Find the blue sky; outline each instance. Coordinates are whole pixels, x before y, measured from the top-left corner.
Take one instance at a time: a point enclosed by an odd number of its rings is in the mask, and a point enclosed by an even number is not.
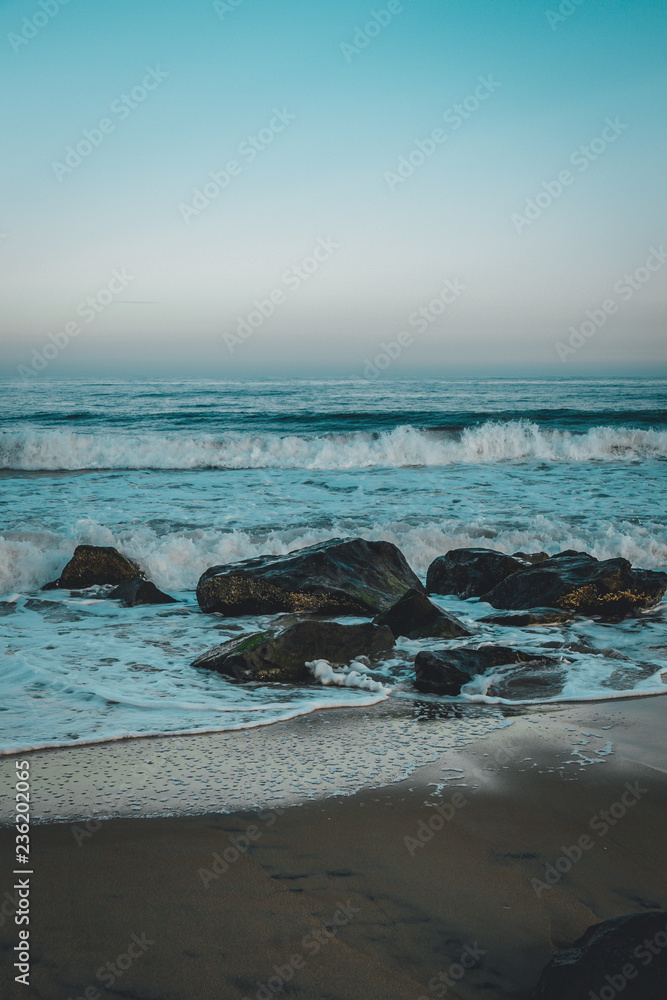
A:
[[[237,377],[283,374],[355,376],[404,333],[404,342],[387,375],[534,374],[657,374],[664,370],[667,264],[656,266],[666,227],[665,51],[667,10],[662,2],[435,0],[310,2],[151,0],[0,0],[0,74],[4,122],[0,254],[2,372],[11,375],[52,342],[49,376],[121,374]],[[589,320],[587,311],[602,318],[591,337],[571,334]],[[445,282],[457,282],[462,292],[441,308]],[[238,324],[252,315],[252,335],[242,338]],[[79,328],[64,348],[67,323]],[[427,309],[426,329],[413,317]]]

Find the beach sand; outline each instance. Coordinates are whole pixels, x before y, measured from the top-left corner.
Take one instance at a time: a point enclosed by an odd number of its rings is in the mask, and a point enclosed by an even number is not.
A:
[[[20,755],[31,760],[34,784],[42,773],[53,785],[62,764],[84,784],[68,801],[68,822],[39,823],[33,827],[30,932],[32,967],[30,988],[10,983],[7,997],[161,1000],[234,1000],[291,996],[305,1000],[418,1000],[422,997],[527,999],[554,951],[568,946],[594,922],[667,904],[666,864],[667,768],[662,747],[667,699],[657,697],[528,710],[508,725],[451,747],[401,781],[330,798],[262,798],[263,809],[173,817],[92,819],[83,806],[95,790],[96,807],[112,815],[120,800],[111,790],[99,792],[110,772],[129,783],[132,754],[153,762],[154,785],[142,779],[147,802],[158,796],[160,745],[185,748],[192,759],[204,754],[209,770],[262,765],[269,778],[272,772],[271,741],[282,735],[275,729],[156,741],[146,740]],[[377,751],[377,731],[389,718],[379,709],[374,713],[320,713],[317,720],[293,719],[281,732],[300,733],[305,725],[341,727],[359,750]],[[457,720],[411,719],[412,740],[431,741],[439,723],[450,733]],[[14,828],[1,828],[4,886],[11,889]],[[18,929],[4,910],[0,934],[7,972]],[[314,774],[329,767],[316,744],[312,763]],[[572,846],[585,843],[578,861]],[[0,770],[6,779],[13,757]]]

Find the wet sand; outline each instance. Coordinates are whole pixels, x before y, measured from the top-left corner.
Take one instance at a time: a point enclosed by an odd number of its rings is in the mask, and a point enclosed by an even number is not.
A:
[[[591,923],[628,913],[667,906],[665,870],[667,783],[664,749],[665,697],[534,711],[414,772],[407,780],[352,795],[313,800],[285,808],[212,815],[82,821],[36,825],[32,831],[31,986],[9,985],[8,997],[169,1000],[235,1000],[289,996],[310,1000],[418,1000],[423,997],[527,999],[554,950],[570,945]],[[10,888],[14,829],[0,829],[5,884]],[[16,942],[18,928],[5,916],[0,931],[5,960]],[[112,766],[116,746],[95,748]],[[373,741],[373,723],[368,720],[365,737]],[[427,733],[414,723],[414,740]]]

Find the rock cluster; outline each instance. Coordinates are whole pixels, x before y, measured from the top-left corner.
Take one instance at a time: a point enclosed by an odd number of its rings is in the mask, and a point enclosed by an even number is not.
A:
[[[162,592],[151,582],[147,580],[137,563],[123,555],[116,548],[88,545],[79,545],[57,580],[44,586],[44,590],[59,589],[80,590],[95,586],[112,586],[116,588],[107,596],[120,601],[126,607],[147,604],[175,603],[175,599]]]
[[[658,603],[667,589],[667,573],[632,568],[628,560],[622,558],[599,560],[586,553],[568,550],[534,563],[484,549],[458,549],[437,558],[429,568],[427,576],[428,593],[453,594],[462,598],[477,597],[497,608],[505,610],[552,609],[614,620],[633,615]]]
[[[228,566],[213,566],[202,574],[197,587],[197,600],[201,611],[225,617],[293,615],[291,620],[219,645],[195,659],[193,666],[217,671],[238,682],[309,684],[313,678],[307,663],[320,659],[342,666],[361,656],[373,659],[386,654],[398,640],[443,640],[443,648],[420,650],[415,659],[415,688],[424,693],[454,696],[475,677],[487,673],[486,694],[514,699],[549,696],[561,692],[565,681],[564,661],[555,656],[538,656],[512,646],[479,644],[470,628],[432,602],[426,593],[480,599],[501,612],[481,618],[482,623],[510,627],[561,624],[581,614],[612,621],[635,615],[659,602],[667,589],[667,574],[633,568],[625,558],[598,560],[589,554],[569,550],[550,557],[545,553],[507,555],[487,548],[458,548],[432,560],[424,588],[399,549],[390,542],[335,539],[278,557],[261,557]],[[58,580],[44,588],[84,589],[92,586],[113,587],[107,596],[129,606],[175,602],[147,579],[138,564],[111,547],[79,545]],[[362,624],[324,620],[350,616],[373,619]]]

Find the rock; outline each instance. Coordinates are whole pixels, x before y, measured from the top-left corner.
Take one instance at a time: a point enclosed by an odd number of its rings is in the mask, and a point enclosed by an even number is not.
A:
[[[541,700],[555,697],[561,694],[567,681],[567,673],[564,667],[557,665],[544,665],[544,657],[518,666],[514,669],[503,669],[501,674],[486,688],[486,695],[516,701]]]
[[[539,563],[549,558],[548,553],[541,551],[534,553],[525,553],[520,551],[512,554],[512,558],[518,559],[531,564]]]
[[[496,608],[517,610],[547,607],[570,610],[578,614],[600,616],[612,619],[619,619],[658,603],[667,589],[667,574],[633,568],[627,560],[620,558],[601,561],[585,553],[566,551],[506,577],[484,596],[484,600]]]
[[[177,603],[176,599],[162,592],[151,582],[139,577],[125,581],[109,594],[109,598],[119,600],[124,606],[129,607],[140,605]]]
[[[214,566],[202,574],[197,587],[197,598],[202,611],[230,616],[301,611],[324,611],[332,615],[373,616],[389,607],[408,589],[423,591],[422,585],[397,547],[389,542],[370,542],[360,539],[346,541],[334,540],[302,549],[281,557],[261,557],[229,566]]]
[[[427,571],[426,588],[428,593],[453,594],[464,599],[482,596],[507,577],[518,572],[525,567],[525,563],[514,557],[486,548],[463,548],[452,550],[432,562]]]
[[[369,623],[349,625],[309,620],[292,626],[281,632],[258,632],[221,644],[198,657],[191,665],[214,670],[239,682],[257,681],[263,683],[275,682],[298,684],[313,683],[314,677],[305,663],[323,658],[333,664],[346,664],[360,656],[372,657],[392,648],[395,642],[390,629]]]
[[[667,910],[643,912],[605,921],[591,927],[569,949],[556,954],[543,972],[530,1000],[587,1000],[591,998],[622,996],[622,1000],[664,1000],[666,994],[667,972]]]
[[[409,639],[434,638],[453,638],[471,635],[470,631],[453,616],[434,605],[423,592],[410,589],[392,606],[374,619],[374,624],[388,626],[396,638],[403,636]]]
[[[420,692],[447,695],[458,695],[463,685],[467,683],[475,676],[497,667],[515,664],[529,665],[533,667],[555,666],[558,662],[553,658],[544,656],[536,658],[534,654],[511,647],[495,646],[488,645],[477,648],[466,647],[432,652],[423,651],[417,654],[415,661],[415,686]]]
[[[112,547],[104,547],[89,545],[79,545],[63,570],[58,580],[46,585],[43,589],[83,589],[96,585],[112,584],[117,585],[134,578],[143,578],[143,573],[139,566]]]
[[[522,612],[510,612],[487,616],[478,620],[483,623],[507,626],[524,627],[534,625],[559,624],[573,620],[573,612],[564,611],[550,608],[533,608],[528,611]]]
[[[479,597],[498,609],[527,610],[547,608],[587,615],[594,615],[617,620],[657,604],[667,590],[667,574],[632,568],[628,561],[620,558],[601,561],[586,553],[568,550],[551,557],[541,553],[528,556],[520,552],[510,557],[483,547],[453,550],[435,560],[428,569],[427,592],[452,593],[462,598]]]

